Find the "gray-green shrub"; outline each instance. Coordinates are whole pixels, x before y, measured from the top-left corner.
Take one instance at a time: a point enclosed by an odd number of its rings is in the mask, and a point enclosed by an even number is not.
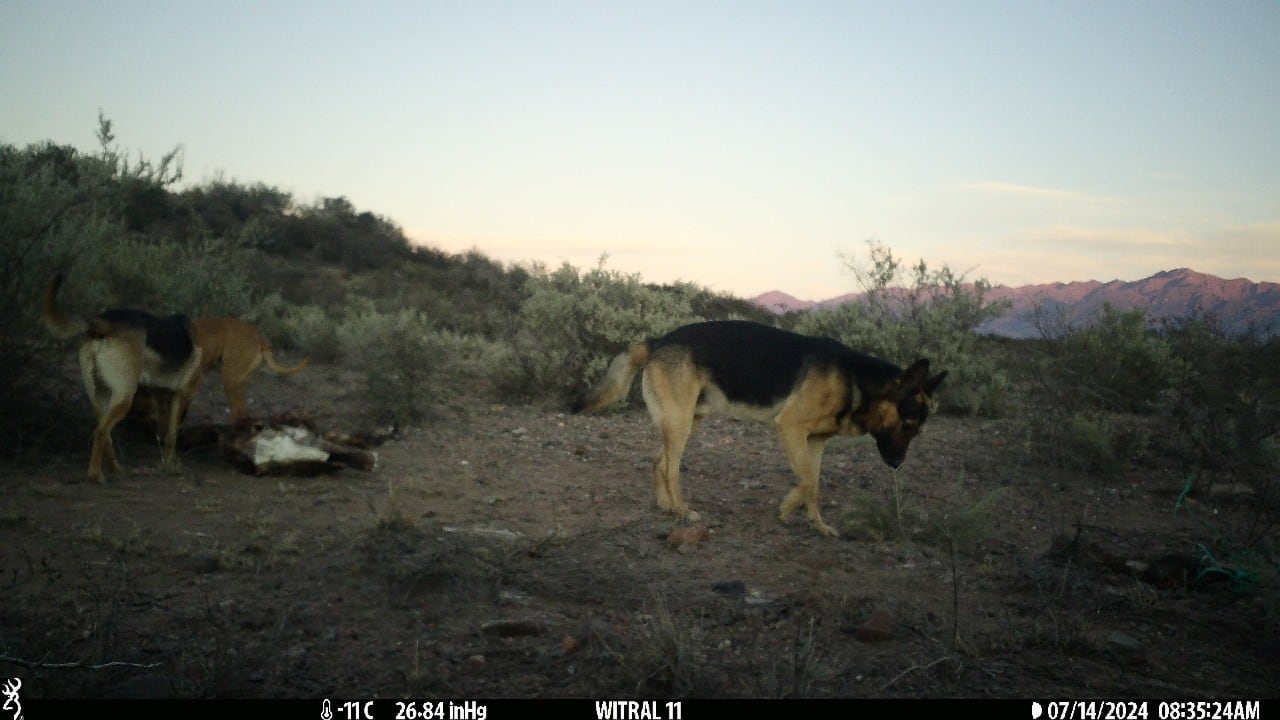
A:
[[[423,314],[415,310],[407,309],[392,313],[381,313],[370,310],[350,313],[336,329],[338,344],[345,358],[365,374],[367,391],[365,399],[372,407],[380,420],[402,424],[417,422],[425,416],[427,406],[435,391],[433,383],[438,352],[430,332],[430,324]]]
[[[596,268],[583,272],[567,264],[551,272],[535,266],[526,283],[527,296],[507,335],[508,354],[496,369],[493,381],[499,392],[506,396],[564,402],[600,378],[612,357],[634,342],[657,336],[696,319],[689,301],[698,291],[692,287],[662,290],[643,284],[638,275],[629,275],[605,269],[603,261]]]

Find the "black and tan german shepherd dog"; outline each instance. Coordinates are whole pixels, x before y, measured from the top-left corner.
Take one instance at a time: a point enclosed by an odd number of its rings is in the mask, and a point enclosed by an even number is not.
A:
[[[49,281],[44,295],[43,320],[54,337],[65,338],[82,335],[79,360],[83,380],[96,417],[88,475],[95,482],[104,482],[103,463],[112,472],[120,470],[111,435],[112,429],[127,415],[140,386],[172,391],[173,401],[169,402],[162,459],[167,464],[176,460],[176,440],[182,412],[194,396],[202,379],[201,366],[202,350],[193,342],[190,322],[182,315],[159,317],[144,311],[125,308],[108,310],[90,319],[64,316],[57,307],[56,296],[63,277],[59,274]]]
[[[773,423],[798,482],[781,503],[778,520],[785,521],[803,502],[812,525],[827,537],[838,533],[821,519],[818,503],[819,474],[824,445],[833,436],[871,434],[885,463],[897,469],[905,459],[909,445],[929,416],[931,397],[948,373],[929,376],[929,361],[921,358],[905,370],[887,361],[859,352],[831,339],[803,335],[748,321],[710,321],[683,326],[661,337],[639,342],[615,358],[601,382],[572,406],[573,413],[592,411],[625,398],[636,373],[643,369],[642,392],[649,413],[661,433],[662,445],[654,464],[657,506],[690,521],[699,517],[685,505],[680,488],[680,461],[690,434],[700,419],[715,412]]]

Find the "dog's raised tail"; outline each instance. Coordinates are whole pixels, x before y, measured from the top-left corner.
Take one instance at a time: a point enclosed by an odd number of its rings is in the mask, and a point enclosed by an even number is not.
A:
[[[629,391],[636,373],[649,362],[649,342],[642,342],[633,345],[613,359],[605,375],[594,388],[574,402],[571,408],[572,413],[589,412],[610,405],[623,399]]]
[[[84,319],[77,317],[67,317],[57,308],[56,296],[63,279],[62,273],[58,273],[49,281],[44,295],[42,316],[47,329],[56,337],[60,339],[66,339],[84,333],[88,330],[88,324]]]

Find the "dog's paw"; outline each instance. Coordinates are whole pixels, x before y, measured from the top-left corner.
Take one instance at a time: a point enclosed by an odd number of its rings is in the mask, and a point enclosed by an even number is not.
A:
[[[831,526],[820,520],[816,520],[813,524],[815,528],[823,535],[827,537],[833,537],[831,538],[839,537],[839,532]]]

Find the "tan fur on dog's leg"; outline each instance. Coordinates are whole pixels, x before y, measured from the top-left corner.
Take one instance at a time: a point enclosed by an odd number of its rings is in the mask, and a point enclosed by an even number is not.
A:
[[[793,470],[798,479],[797,486],[791,489],[780,505],[779,520],[785,522],[801,504],[805,506],[810,522],[819,532],[829,537],[836,537],[839,533],[821,518],[817,500],[818,496],[820,467],[826,438],[807,437],[803,430],[792,427],[785,428],[779,427],[780,440]]]
[[[170,400],[169,415],[169,423],[162,457],[167,464],[176,464],[177,460],[176,444],[178,428],[203,379],[202,362],[204,351],[196,344],[192,350],[192,354],[187,364],[187,370],[179,379],[178,387],[174,392]]]
[[[168,418],[168,425],[162,452],[162,464],[171,466],[176,465],[176,448],[177,430],[181,420],[183,403],[176,394],[169,399]]]
[[[82,344],[79,355],[82,376],[95,413],[96,426],[93,435],[90,461],[87,473],[90,479],[100,483],[105,482],[103,464],[109,472],[117,472],[121,469],[115,451],[111,433],[116,424],[128,413],[137,385],[138,370],[141,361],[128,338],[106,338]]]
[[[230,415],[232,423],[239,423],[248,417],[246,390],[249,380],[262,363],[262,356],[257,356],[247,369],[237,373],[236,369],[224,368],[222,372],[224,392],[230,409]]]
[[[104,416],[100,418],[93,435],[93,444],[88,472],[88,476],[96,482],[101,483],[105,482],[102,466],[105,461],[110,472],[118,472],[120,467],[115,454],[111,433],[115,426],[127,415],[131,400],[131,396],[112,404]]]
[[[654,477],[656,500],[659,507],[689,521],[697,521],[700,515],[688,508],[682,496],[680,482],[680,462],[696,420],[695,409],[697,393],[680,392],[673,388],[697,383],[686,367],[671,367],[664,363],[651,363],[645,370],[642,380],[642,391],[652,419],[659,430],[663,443],[654,464]]]

